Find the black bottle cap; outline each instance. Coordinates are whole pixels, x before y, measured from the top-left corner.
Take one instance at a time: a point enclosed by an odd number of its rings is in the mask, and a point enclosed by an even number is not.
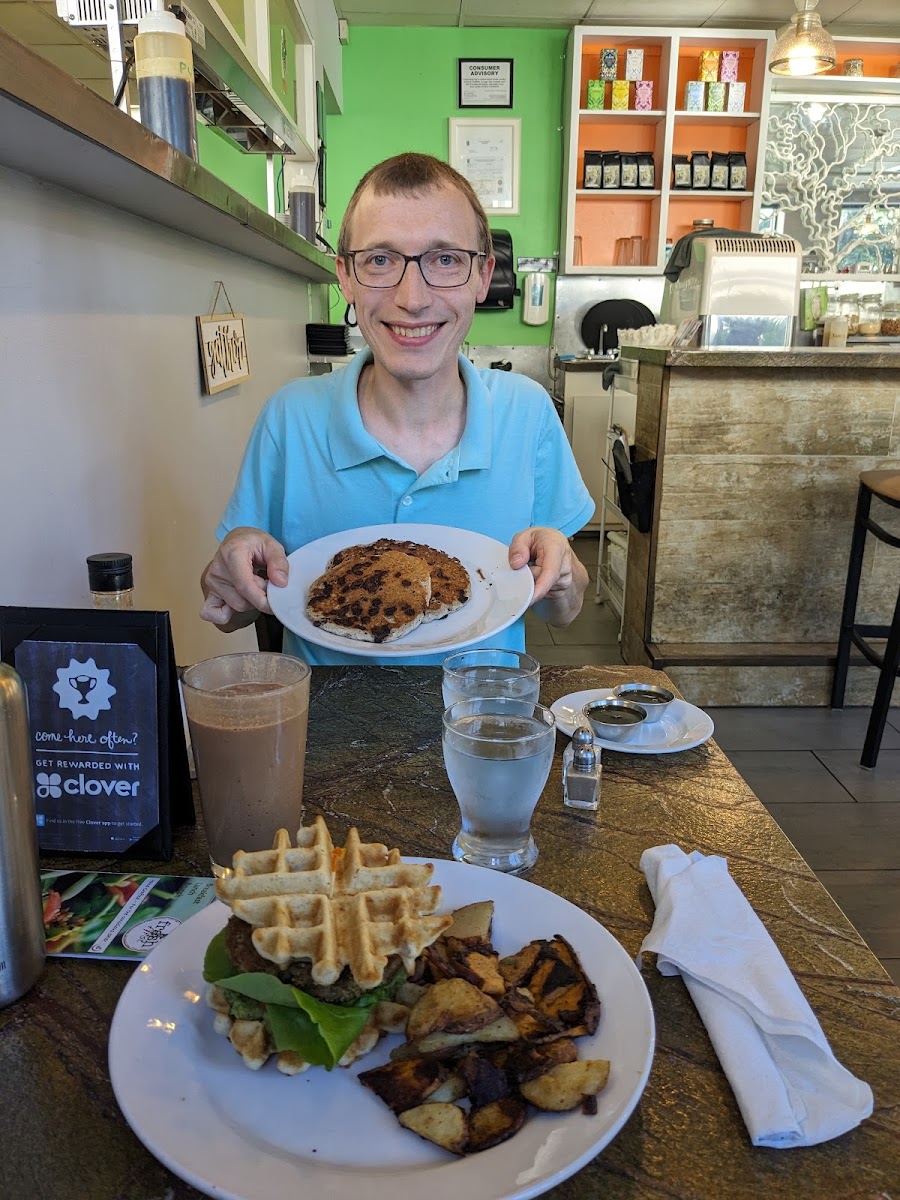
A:
[[[90,590],[96,592],[115,592],[133,588],[132,555],[120,552],[109,552],[89,555],[87,561]]]

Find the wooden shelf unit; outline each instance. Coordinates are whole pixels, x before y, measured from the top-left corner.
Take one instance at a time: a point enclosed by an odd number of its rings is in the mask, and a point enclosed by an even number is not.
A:
[[[758,221],[771,78],[766,66],[775,34],[751,30],[674,30],[666,28],[577,26],[571,32],[567,46],[566,129],[561,240],[561,270],[568,274],[661,274],[664,268],[666,238],[676,239],[689,230],[694,218],[712,216],[717,224],[755,231]],[[600,50],[615,46],[623,63],[626,48],[644,49],[643,77],[654,82],[653,111],[586,109],[587,80],[599,77]],[[738,79],[747,85],[744,113],[684,112],[684,83],[698,76],[700,49],[734,49],[740,52]],[[747,156],[748,188],[746,192],[676,190],[672,188],[671,154],[698,150],[744,152]],[[653,152],[656,176],[654,189],[601,190],[583,188],[584,155],[586,151]],[[648,247],[645,266],[613,267],[617,238],[643,236]],[[687,198],[695,201],[694,208],[684,204]]]

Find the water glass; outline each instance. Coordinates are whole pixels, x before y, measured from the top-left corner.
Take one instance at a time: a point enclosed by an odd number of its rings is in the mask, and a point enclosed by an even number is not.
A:
[[[540,663],[529,655],[514,650],[489,648],[464,651],[448,656],[443,662],[442,694],[445,708],[459,700],[481,697],[505,696],[537,703],[540,685]]]
[[[278,829],[286,828],[293,838],[302,821],[302,801],[311,671],[306,662],[285,654],[248,652],[221,656],[195,664],[185,671],[182,684],[212,869],[216,877],[229,873],[235,851],[268,850]]]
[[[454,859],[515,874],[531,868],[539,853],[530,829],[532,815],[548,777],[555,747],[555,722],[551,710],[531,701],[504,697],[482,697],[454,702],[443,713],[443,751],[446,770],[460,809],[462,826],[452,846]]]

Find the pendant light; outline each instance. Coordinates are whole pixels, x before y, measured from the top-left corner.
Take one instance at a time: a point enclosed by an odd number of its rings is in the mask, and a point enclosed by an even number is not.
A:
[[[811,76],[831,70],[836,65],[836,51],[834,41],[823,27],[821,17],[815,10],[818,0],[795,0],[797,12],[791,19],[790,27],[784,31],[775,43],[769,63],[769,71],[777,75],[792,76]]]

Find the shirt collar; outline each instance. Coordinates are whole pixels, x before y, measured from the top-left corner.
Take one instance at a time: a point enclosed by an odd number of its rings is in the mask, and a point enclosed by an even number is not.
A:
[[[328,442],[334,468],[339,471],[385,456],[384,448],[365,428],[359,410],[357,390],[360,376],[365,366],[372,361],[372,352],[368,349],[357,354],[350,363],[339,371],[341,378],[330,412],[328,427]],[[464,355],[459,354],[459,365],[467,400],[466,424],[459,444],[458,470],[488,469],[491,465],[492,427],[492,403],[490,394],[478,371]]]

